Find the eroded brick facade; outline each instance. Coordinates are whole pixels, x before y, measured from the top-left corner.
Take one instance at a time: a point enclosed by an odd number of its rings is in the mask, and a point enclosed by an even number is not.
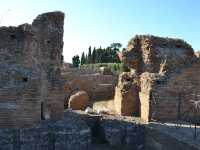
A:
[[[164,38],[152,36],[137,36],[129,41],[127,50],[123,52],[123,61],[130,69],[135,71],[135,75],[138,76],[139,88],[139,92],[140,114],[143,119],[147,121],[152,120],[162,120],[160,121],[169,120],[169,121],[176,120],[190,120],[194,121],[200,114],[194,105],[197,104],[200,99],[200,78],[198,74],[200,73],[200,65],[199,58],[197,58],[191,46],[182,40],[178,39]],[[135,93],[134,89],[131,93]]]
[[[63,46],[63,34],[64,14],[61,12],[51,12],[40,15],[34,20],[32,24],[24,24],[17,27],[0,27],[0,127],[18,127],[31,126],[43,119],[60,119],[63,115],[63,89],[60,74],[61,57]]]

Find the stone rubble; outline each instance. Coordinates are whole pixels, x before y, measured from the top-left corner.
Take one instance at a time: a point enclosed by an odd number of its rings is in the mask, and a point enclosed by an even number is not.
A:
[[[88,105],[89,100],[89,96],[88,96],[87,92],[83,91],[79,91],[75,93],[69,98],[68,107],[69,108],[73,110],[85,110]]]

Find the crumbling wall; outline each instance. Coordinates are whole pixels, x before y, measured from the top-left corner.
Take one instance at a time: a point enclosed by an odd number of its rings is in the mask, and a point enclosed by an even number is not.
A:
[[[136,72],[123,72],[119,77],[118,84],[115,89],[114,105],[117,114],[122,115],[128,116],[131,115],[139,115],[139,108],[140,104],[139,99],[139,83],[138,76],[134,73]]]
[[[198,102],[200,99],[200,78],[198,75],[200,72],[200,62],[196,62],[198,63],[194,63],[191,67],[183,69],[178,73],[174,73],[172,74],[168,77],[164,76],[154,80],[154,84],[150,90],[148,94],[148,95],[152,96],[148,99],[152,100],[150,102],[149,118],[147,119],[166,120],[173,120],[173,121],[177,120],[192,121],[193,123],[196,121],[200,122],[199,121],[198,117],[200,116]],[[144,89],[140,92],[143,93]],[[195,107],[195,101],[197,102]],[[141,99],[142,101],[142,97],[141,95]],[[147,117],[142,117],[145,118]]]
[[[61,73],[61,58],[63,47],[63,37],[64,27],[63,29],[64,21],[64,14],[61,12],[55,12],[53,13],[48,13],[40,15],[34,20],[32,24],[32,28],[35,32],[35,35],[39,44],[39,49],[40,49],[38,54],[41,55],[39,58],[41,69],[41,85],[44,86],[44,89],[41,89],[42,99],[41,99],[44,103],[44,109],[45,113],[44,116],[48,118],[49,117],[55,119],[59,119],[63,114],[63,108],[64,110],[63,102],[64,98],[63,97],[63,89]]]
[[[199,60],[195,55],[193,50],[191,46],[182,40],[179,39],[163,38],[152,36],[137,36],[129,41],[127,50],[123,52],[123,61],[131,70],[135,70],[136,74],[139,75],[140,90],[139,93],[141,116],[144,120],[149,121],[150,119],[161,120],[183,120],[189,118],[194,121],[194,114],[200,115],[196,111],[193,106],[194,102],[199,100],[199,86],[200,78],[198,77],[199,67]]]
[[[191,46],[182,40],[178,39],[166,38],[164,38],[153,36],[137,35],[128,42],[128,46],[127,49],[123,52],[123,56],[122,59],[125,65],[126,65],[130,68],[135,70],[140,74],[144,72],[157,73],[162,73],[166,72],[167,73],[173,71],[178,68],[183,68],[187,65],[192,63],[195,59],[194,52]]]
[[[64,14],[60,12],[53,12],[40,15],[33,21],[32,25],[24,24],[17,27],[0,27],[0,52],[1,50],[0,59],[0,80],[1,78],[0,87],[0,127],[11,127],[32,126],[43,118],[58,118],[62,116],[63,107],[62,86],[60,79],[60,61],[63,43],[63,32]]]

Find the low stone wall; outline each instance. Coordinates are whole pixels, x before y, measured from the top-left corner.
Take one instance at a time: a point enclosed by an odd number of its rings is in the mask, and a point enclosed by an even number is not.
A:
[[[108,115],[93,115],[91,114],[89,115],[79,111],[78,114],[88,125],[90,128],[92,132],[93,139],[93,143],[100,140],[101,142],[106,143],[110,146],[111,146],[115,149],[132,150],[132,149],[137,150],[144,150],[145,148],[144,141],[145,143],[145,135],[144,124],[139,118],[129,117],[124,117]]]
[[[64,120],[59,121],[55,122],[51,121],[52,122],[48,121],[41,122],[41,124],[33,128],[13,129],[1,129],[0,132],[0,149],[3,150],[81,150],[79,149],[85,150],[88,148],[91,143],[91,132],[87,125],[81,120],[76,117],[71,117],[71,113],[66,113],[64,119]]]
[[[43,121],[37,126],[31,128],[15,129],[0,129],[0,150],[100,150],[134,150],[182,150],[200,150],[200,146],[199,143],[200,137],[193,141],[193,136],[191,133],[195,129],[183,127],[179,129],[167,125],[156,123],[144,124],[139,118],[129,117],[124,117],[107,115],[87,114],[81,111],[67,111],[64,116],[64,120],[56,121]],[[197,132],[199,132],[199,128],[198,126]]]
[[[101,120],[100,128],[105,139],[110,145],[128,149],[143,150],[144,150],[144,136],[145,138],[144,132],[144,128],[142,125],[131,122],[126,122],[118,120],[111,118],[109,119],[105,118]]]
[[[12,129],[0,129],[0,150],[63,150],[93,150],[93,147],[97,148],[102,146],[97,144],[96,141],[101,141],[101,144],[105,144],[106,149],[113,149],[123,147],[123,150],[132,150],[133,148],[136,150],[144,150],[144,127],[136,120],[130,117],[125,118],[112,116],[108,115],[90,115],[80,111],[66,111],[64,117],[64,119],[56,122],[52,121],[42,121],[39,125],[32,128]]]

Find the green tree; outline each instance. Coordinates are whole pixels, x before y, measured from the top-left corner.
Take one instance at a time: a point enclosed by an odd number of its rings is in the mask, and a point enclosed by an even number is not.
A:
[[[88,48],[88,52],[85,56],[85,61],[86,62],[82,63],[82,56],[81,59],[81,64],[86,64],[103,63],[119,63],[120,61],[118,54],[122,45],[121,43],[112,43],[111,45],[106,48],[101,48],[101,47],[96,49],[94,46],[93,52],[91,46]]]
[[[83,52],[81,56],[81,65],[85,64],[86,62],[86,60],[84,52]]]
[[[101,58],[102,52],[102,48],[101,47],[97,49],[96,50],[96,63],[101,63]]]
[[[73,56],[72,61],[74,67],[79,67],[80,61],[79,57],[80,56],[77,55]]]
[[[88,55],[86,53],[85,58],[85,64],[88,64]]]
[[[97,53],[96,52],[96,48],[94,47],[92,54],[92,62],[90,63],[95,64],[97,62],[96,57]]]
[[[121,46],[122,48],[122,44],[120,43],[112,43],[110,46],[112,50],[111,52],[112,60],[111,58],[112,62],[114,62],[119,63],[120,61],[119,57],[118,56],[118,51],[119,53]]]
[[[109,46],[113,49],[119,50],[122,46],[122,44],[120,43],[113,43]]]
[[[88,50],[88,64],[90,64],[92,60],[92,59],[91,46],[90,46]]]

